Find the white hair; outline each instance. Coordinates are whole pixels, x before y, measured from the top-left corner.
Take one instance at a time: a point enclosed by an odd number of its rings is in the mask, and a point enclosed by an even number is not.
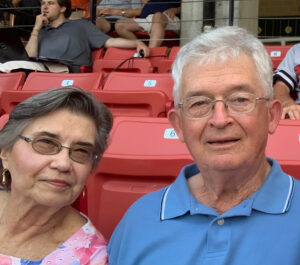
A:
[[[182,73],[185,66],[193,62],[197,62],[200,65],[209,64],[226,61],[230,58],[237,58],[242,54],[249,56],[253,61],[256,68],[256,72],[259,79],[264,90],[264,96],[268,98],[273,98],[272,75],[272,64],[270,58],[261,42],[254,36],[249,33],[244,29],[234,26],[226,26],[218,28],[206,33],[201,34],[181,48],[172,67],[172,76],[174,80],[174,84],[173,93],[175,106],[178,106],[180,94],[179,91],[181,83]]]

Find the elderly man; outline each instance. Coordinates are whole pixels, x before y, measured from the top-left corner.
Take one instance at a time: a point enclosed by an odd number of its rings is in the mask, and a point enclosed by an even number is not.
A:
[[[274,133],[280,119],[281,111],[281,102],[273,99],[271,62],[261,42],[243,29],[235,27],[223,27],[201,35],[180,49],[173,66],[175,108],[169,112],[169,120],[174,127],[181,141],[186,144],[196,163],[184,167],[173,184],[161,190],[144,196],[130,208],[114,232],[109,244],[109,265],[193,265],[198,264],[221,265],[258,265],[265,264],[280,265],[284,264],[298,265],[300,258],[299,246],[300,242],[300,182],[284,173],[276,161],[265,156],[265,151],[268,135]]]
[[[138,52],[143,49],[145,56],[149,55],[149,50],[144,43],[137,41],[120,38],[113,38],[103,33],[94,25],[89,21],[84,19],[72,20],[68,19],[71,14],[71,0],[41,0],[41,14],[36,17],[36,22],[32,31],[31,36],[26,46],[26,49],[29,56],[33,57],[40,56],[48,58],[54,58],[66,60],[71,72],[79,72],[81,65],[90,65],[92,62],[91,50],[103,47],[133,48],[136,47]]]

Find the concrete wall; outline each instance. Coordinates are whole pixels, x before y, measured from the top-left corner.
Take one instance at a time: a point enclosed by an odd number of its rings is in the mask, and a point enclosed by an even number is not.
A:
[[[198,0],[193,1],[189,0],[182,0],[181,19],[181,46],[187,42],[203,31],[203,2]],[[234,25],[238,25],[247,29],[251,32],[256,35],[258,27],[258,16],[259,0],[234,0]],[[215,6],[215,26],[218,27],[222,26],[229,25],[229,1],[227,0],[221,1],[217,0]]]

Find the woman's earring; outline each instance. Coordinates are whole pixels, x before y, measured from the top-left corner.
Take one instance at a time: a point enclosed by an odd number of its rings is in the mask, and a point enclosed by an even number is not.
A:
[[[2,173],[2,184],[4,187],[7,183],[6,174],[8,171],[7,169],[4,169]]]
[[[86,191],[86,189],[85,185],[82,191],[82,195],[81,193],[82,198],[85,198],[86,194],[85,189]]]

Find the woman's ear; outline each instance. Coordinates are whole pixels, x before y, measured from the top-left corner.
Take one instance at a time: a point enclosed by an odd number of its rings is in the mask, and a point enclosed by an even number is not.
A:
[[[5,149],[3,149],[2,151],[1,149],[0,156],[2,162],[3,168],[7,168],[8,164],[8,158],[7,154],[8,156],[8,151]]]

